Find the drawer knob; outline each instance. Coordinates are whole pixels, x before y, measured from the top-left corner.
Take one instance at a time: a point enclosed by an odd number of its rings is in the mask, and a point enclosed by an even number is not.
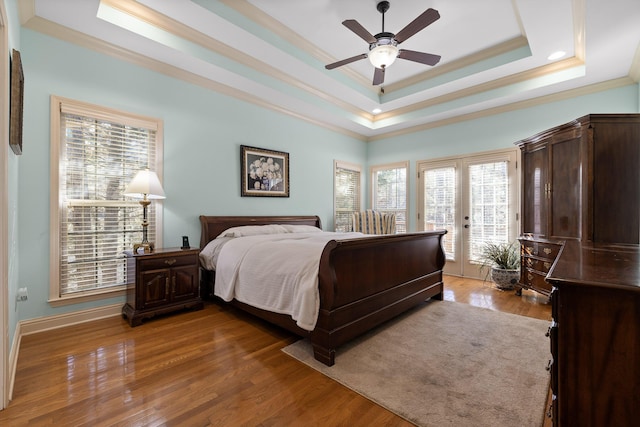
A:
[[[176,261],[176,259],[172,259],[168,260],[170,259],[166,260],[165,259],[164,263],[170,266],[174,264]]]

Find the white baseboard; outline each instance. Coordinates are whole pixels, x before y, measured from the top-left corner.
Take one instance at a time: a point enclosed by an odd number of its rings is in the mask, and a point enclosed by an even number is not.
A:
[[[122,303],[99,307],[57,315],[20,321],[19,325],[22,332],[22,336],[73,325],[104,318],[112,317],[121,315],[122,311]]]
[[[18,323],[15,331],[12,344],[10,348],[9,358],[8,363],[8,392],[7,399],[8,401],[12,400],[15,377],[16,370],[19,351],[20,341],[21,343],[20,323]]]
[[[23,336],[56,329],[95,320],[111,317],[120,316],[122,312],[122,303],[105,306],[51,316],[21,321],[17,323],[9,357],[9,392],[8,400],[12,400],[20,343]]]

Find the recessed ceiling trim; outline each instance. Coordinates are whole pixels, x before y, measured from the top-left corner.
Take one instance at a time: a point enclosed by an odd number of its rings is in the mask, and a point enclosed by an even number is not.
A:
[[[386,139],[440,127],[462,122],[523,109],[560,101],[577,97],[614,89],[636,83],[629,77],[621,78],[593,84],[551,94],[486,109],[471,113],[458,115],[452,117],[402,129],[372,136],[367,139],[370,142]]]
[[[282,70],[274,67],[234,48],[210,37],[171,18],[147,7],[139,3],[126,0],[101,0],[101,4],[124,13],[185,40],[203,47],[208,50],[224,56],[232,60],[292,86],[302,90],[341,109],[366,120],[371,120],[371,115],[365,111],[313,87],[287,74]]]
[[[337,59],[327,53],[298,34],[290,29],[282,23],[251,4],[245,0],[218,0],[222,3],[235,10],[250,20],[276,34],[298,48],[308,53],[323,63],[335,62]],[[377,94],[378,88],[371,85],[371,81],[348,67],[341,67],[340,71],[356,82],[360,85]]]
[[[18,10],[19,17],[21,25],[23,25],[30,19],[35,16],[35,0],[25,0],[17,2]]]
[[[385,120],[395,116],[404,115],[415,111],[424,109],[436,105],[453,101],[457,99],[468,97],[488,91],[534,79],[550,74],[584,65],[584,63],[575,58],[568,58],[568,59],[549,64],[533,69],[525,71],[464,89],[417,103],[380,114],[373,118],[374,122]]]
[[[636,50],[630,69],[629,75],[634,81],[639,82],[640,82],[640,43],[636,49]]]
[[[24,27],[61,40],[143,67],[158,73],[190,83],[213,91],[217,93],[231,97],[274,111],[296,118],[361,141],[367,141],[367,136],[342,127],[331,125],[308,116],[303,115],[298,112],[279,106],[243,91],[211,80],[168,64],[140,54],[111,44],[36,16],[34,16],[24,23]]]
[[[528,47],[528,40],[524,37],[520,36],[478,52],[450,62],[446,62],[419,74],[390,85],[385,85],[385,95],[410,86],[418,84],[422,81],[432,79],[438,76],[454,72],[463,68],[468,67],[478,62],[510,52],[524,47]]]
[[[573,0],[572,5],[573,15],[574,19],[573,23],[574,35],[574,56],[583,62],[585,59],[585,53],[586,13],[586,0]]]

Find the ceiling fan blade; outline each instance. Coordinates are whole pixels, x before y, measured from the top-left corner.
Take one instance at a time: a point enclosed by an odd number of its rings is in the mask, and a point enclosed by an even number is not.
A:
[[[360,24],[356,20],[350,19],[351,20],[346,20],[341,23],[348,28],[353,32],[364,40],[369,44],[377,42],[377,39],[367,30]]]
[[[329,70],[330,70],[356,61],[362,59],[367,58],[367,54],[361,54],[346,59],[329,64],[324,67]]]
[[[410,50],[400,49],[398,54],[398,58],[400,58],[432,66],[437,64],[440,60],[442,56],[420,52]]]
[[[372,84],[375,85],[379,85],[383,83],[384,81],[385,72],[385,68],[375,68],[373,80]]]
[[[396,34],[395,39],[397,43],[401,43],[434,22],[440,18],[439,12],[435,9],[429,8],[419,16],[401,30]]]

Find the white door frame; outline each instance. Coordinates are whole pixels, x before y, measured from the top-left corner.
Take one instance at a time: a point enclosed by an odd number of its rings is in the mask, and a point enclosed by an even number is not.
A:
[[[468,189],[466,183],[468,166],[473,164],[486,163],[507,159],[510,163],[511,172],[509,186],[511,190],[509,195],[510,215],[509,240],[514,241],[519,231],[519,215],[520,205],[519,201],[520,183],[517,166],[520,154],[518,149],[514,147],[513,149],[496,150],[438,159],[418,161],[416,167],[418,178],[416,187],[417,195],[416,199],[418,208],[417,217],[417,230],[422,231],[424,227],[424,186],[424,170],[451,167],[455,168],[456,189],[455,202],[455,222],[457,229],[454,237],[450,233],[446,237],[455,239],[454,246],[456,248],[455,261],[447,260],[443,271],[448,274],[479,278],[484,277],[477,266],[466,261],[465,253],[468,249],[466,244],[468,232],[468,228],[463,228],[465,224],[469,227],[473,226],[470,221],[465,219],[465,215],[470,215],[468,203],[469,198]]]

